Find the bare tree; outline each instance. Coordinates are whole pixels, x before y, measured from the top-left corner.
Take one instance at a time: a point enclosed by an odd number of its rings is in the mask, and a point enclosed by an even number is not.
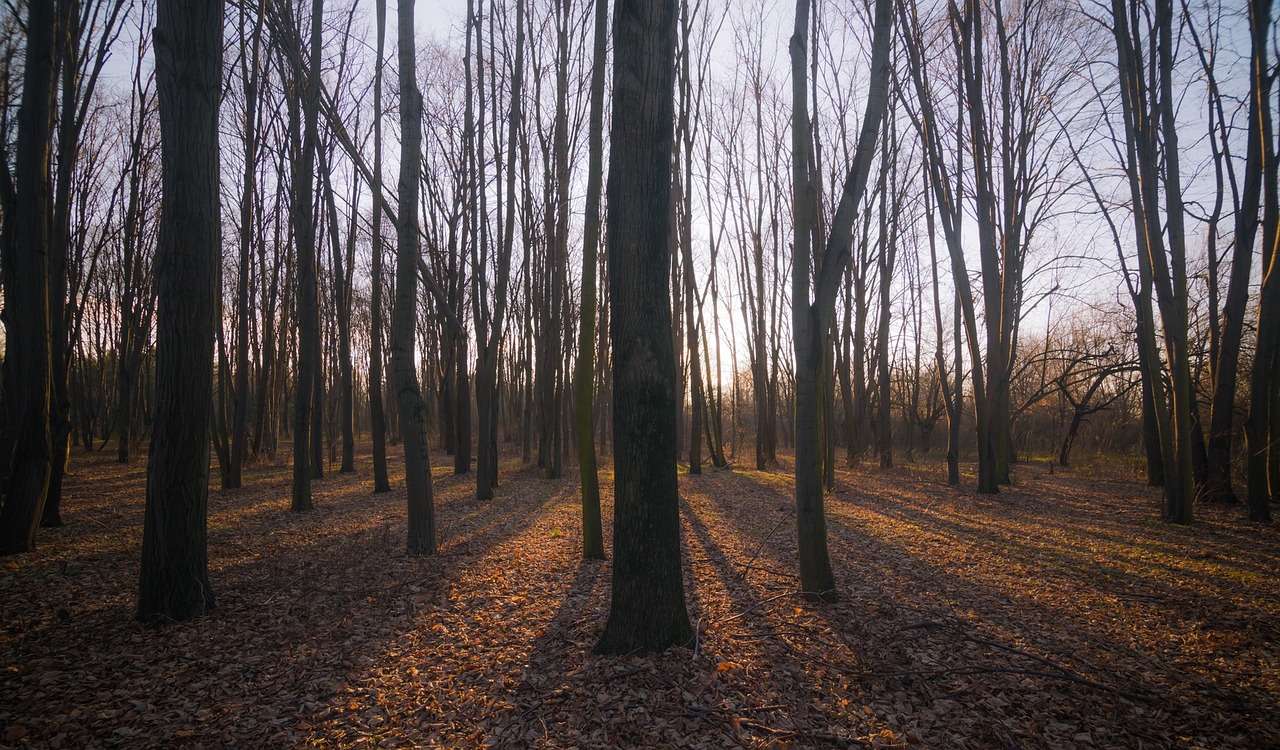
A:
[[[1246,437],[1249,516],[1254,521],[1270,520],[1270,499],[1280,494],[1280,484],[1272,478],[1280,479],[1280,453],[1275,446],[1280,440],[1280,402],[1276,384],[1280,379],[1280,201],[1270,96],[1272,76],[1266,43],[1271,31],[1271,0],[1251,0],[1249,7],[1249,20],[1252,40],[1249,119],[1248,163],[1256,165],[1255,157],[1261,161],[1263,199],[1261,228],[1262,242],[1262,286],[1259,294],[1257,343],[1250,381],[1250,409],[1244,425]],[[1253,238],[1240,232],[1247,225],[1237,227],[1237,244]]]
[[[578,356],[574,378],[574,399],[575,423],[582,495],[583,531],[583,557],[589,559],[604,559],[604,551],[595,443],[594,416],[596,313],[597,300],[596,273],[600,235],[600,204],[603,170],[603,117],[608,25],[608,0],[594,0],[594,28],[588,139],[589,145],[586,208],[583,239],[581,323],[579,329]]]
[[[834,302],[850,256],[853,222],[868,181],[881,123],[888,109],[889,59],[893,26],[892,1],[879,0],[875,3],[869,89],[857,145],[826,240],[815,264],[812,257],[811,232],[816,181],[811,169],[811,143],[806,64],[811,0],[797,0],[794,32],[790,41],[792,81],[792,161],[794,234],[792,278],[792,321],[795,361],[796,502],[801,590],[810,597],[831,601],[835,596],[835,583],[828,556],[822,481],[822,453],[820,448],[818,377],[834,315]]]
[[[1127,155],[1126,165],[1139,248],[1138,257],[1141,275],[1151,279],[1161,317],[1163,337],[1170,376],[1169,401],[1157,396],[1155,403],[1165,474],[1165,518],[1178,524],[1192,521],[1192,393],[1188,343],[1188,305],[1184,215],[1172,78],[1173,58],[1173,12],[1171,0],[1156,0],[1153,17],[1138,7],[1112,0],[1112,31],[1116,44]],[[1153,330],[1143,345],[1152,349]],[[1164,186],[1163,206],[1160,201],[1160,185]],[[1153,49],[1149,58],[1143,52]]]
[[[222,64],[223,0],[159,0],[155,36],[157,82],[160,110],[164,197],[157,257],[157,413],[149,457],[137,618],[148,623],[189,619],[213,607],[214,599],[207,572],[206,530],[215,317],[221,250],[218,125]]]
[[[6,244],[4,262],[6,301],[5,422],[10,432],[6,494],[0,514],[0,555],[32,550],[49,486],[52,452],[50,426],[51,361],[49,307],[49,272],[47,251],[52,193],[49,177],[52,135],[51,128],[55,88],[55,11],[53,2],[32,2],[28,5],[26,58],[16,154],[14,216],[5,218],[14,225],[11,243]]]
[[[613,588],[608,620],[596,649],[598,653],[628,653],[688,643],[694,635],[685,604],[682,581],[676,445],[675,354],[672,341],[670,292],[671,155],[674,137],[674,61],[676,29],[676,0],[617,0],[614,16],[614,91],[607,203],[607,250],[612,314],[610,331],[615,379],[614,418],[615,498]]]
[[[421,170],[422,100],[416,81],[414,25],[414,0],[398,0],[398,55],[400,82],[401,155],[398,195],[396,288],[392,327],[392,363],[405,458],[408,517],[408,551],[410,555],[432,555],[437,551],[427,431],[427,408],[420,391],[415,365],[415,326],[420,255],[418,215],[418,189]]]
[[[372,214],[371,247],[370,348],[369,352],[368,383],[374,471],[374,493],[390,491],[386,459],[386,416],[383,401],[383,319],[382,315],[383,295],[383,211],[379,200],[383,193],[382,178],[382,153],[383,87],[385,52],[386,0],[376,0],[376,55],[374,77],[374,111],[373,115],[374,153],[371,190],[376,199]]]

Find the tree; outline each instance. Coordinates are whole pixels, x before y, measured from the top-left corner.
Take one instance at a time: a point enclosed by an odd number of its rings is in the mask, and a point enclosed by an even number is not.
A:
[[[163,202],[157,258],[156,412],[149,457],[137,618],[142,621],[187,620],[213,607],[214,599],[207,572],[206,528],[209,463],[209,427],[212,415],[213,355],[221,248],[219,181],[218,111],[221,93],[223,0],[159,0],[154,38],[161,128]]]
[[[291,508],[297,512],[312,509],[311,481],[318,464],[313,447],[320,430],[319,420],[314,418],[320,409],[316,393],[319,381],[320,333],[319,328],[316,233],[313,206],[314,165],[318,140],[322,0],[313,0],[311,14],[310,54],[305,68],[295,68],[295,92],[302,85],[302,130],[300,147],[294,163],[292,182],[292,218],[296,257],[298,341],[296,368],[297,372],[293,421],[293,474]],[[299,126],[295,103],[290,118],[295,137]]]
[[[600,198],[603,167],[603,115],[608,23],[608,0],[595,0],[595,11],[588,139],[588,172],[583,244],[581,322],[579,330],[578,355],[574,380],[574,411],[582,496],[583,530],[583,557],[589,559],[605,559],[603,541],[594,429],[594,396],[595,377],[594,354],[596,331],[596,271],[600,229]]]
[[[1263,191],[1261,259],[1262,283],[1259,294],[1257,343],[1250,381],[1250,408],[1245,424],[1247,459],[1248,505],[1250,520],[1267,521],[1271,517],[1269,503],[1272,496],[1280,495],[1280,486],[1271,480],[1278,468],[1276,442],[1280,440],[1280,402],[1277,398],[1277,382],[1280,378],[1280,199],[1277,186],[1278,176],[1276,147],[1273,139],[1272,104],[1270,100],[1271,66],[1266,54],[1266,40],[1271,31],[1271,0],[1253,0],[1248,8],[1252,37],[1249,144],[1249,157],[1258,156],[1262,165]],[[1238,235],[1236,241],[1241,242],[1246,238]]]
[[[78,0],[66,0],[58,4],[61,15],[58,51],[61,85],[49,260],[49,289],[51,356],[51,412],[52,462],[49,486],[40,523],[45,526],[60,526],[62,490],[70,444],[71,428],[71,403],[69,391],[69,372],[79,314],[73,297],[71,259],[73,183],[82,148],[82,135],[102,70],[122,29],[124,0],[83,4]]]
[[[242,470],[247,448],[248,429],[250,356],[249,346],[251,270],[255,215],[257,161],[260,136],[258,125],[261,39],[264,9],[260,2],[251,40],[245,39],[245,11],[240,12],[240,42],[243,52],[240,72],[245,101],[244,162],[240,216],[240,252],[237,281],[237,319],[235,382],[235,399],[226,489],[239,488],[242,484]]]
[[[420,260],[418,215],[419,177],[421,172],[422,100],[416,81],[414,26],[414,0],[398,0],[398,57],[400,96],[401,153],[398,194],[396,286],[392,325],[392,364],[405,459],[408,518],[407,548],[410,555],[430,555],[437,552],[427,430],[427,408],[420,391],[415,362],[416,321],[418,266]]]
[[[811,235],[816,178],[811,172],[811,141],[807,89],[807,51],[811,0],[797,0],[794,31],[790,41],[792,84],[792,173],[794,232],[792,280],[792,321],[795,361],[795,471],[800,580],[801,589],[808,597],[829,601],[837,597],[828,554],[822,480],[822,455],[819,425],[819,375],[832,324],[835,299],[850,257],[853,223],[867,185],[881,124],[888,108],[889,58],[893,27],[892,0],[879,0],[875,3],[869,89],[857,145],[824,246],[814,263]]]
[[[0,555],[32,550],[50,482],[52,450],[50,427],[51,368],[48,247],[52,195],[49,177],[55,76],[55,13],[53,0],[28,4],[27,29],[28,36],[14,180],[16,192],[15,216],[5,218],[14,225],[11,243],[5,249],[4,265],[6,298],[5,417],[13,447],[9,455],[5,501],[0,513]]]
[[[1112,0],[1112,32],[1116,43],[1126,152],[1125,169],[1129,184],[1137,239],[1140,276],[1151,281],[1160,315],[1169,373],[1168,400],[1162,381],[1153,384],[1165,479],[1165,519],[1178,523],[1191,523],[1194,488],[1192,482],[1192,390],[1188,343],[1188,299],[1183,198],[1180,179],[1178,138],[1173,92],[1173,10],[1171,0],[1156,0],[1153,18],[1137,7]],[[1154,331],[1142,331],[1149,361],[1154,361]],[[1164,185],[1163,206],[1159,189]],[[1151,48],[1151,58],[1143,56]]]
[[[676,0],[617,0],[614,13],[613,103],[607,200],[607,255],[611,301],[610,338],[613,352],[615,505],[613,586],[609,617],[595,652],[620,654],[686,644],[694,637],[684,599],[681,564],[677,474],[676,376],[670,300],[671,168],[673,145]]]
[[[505,165],[506,171],[505,199],[499,213],[505,209],[499,247],[496,251],[497,276],[494,287],[494,305],[490,308],[485,287],[489,260],[486,256],[489,243],[473,248],[473,280],[476,286],[472,296],[477,339],[476,398],[478,422],[478,438],[476,462],[477,498],[490,500],[498,483],[498,434],[501,387],[499,365],[510,293],[510,273],[514,242],[516,213],[519,209],[515,193],[517,168],[516,151],[523,120],[523,94],[525,27],[525,0],[517,0],[514,66],[512,70]],[[500,150],[495,142],[495,158]],[[490,19],[490,34],[494,24]],[[496,60],[490,63],[496,68]]]
[[[383,81],[386,14],[386,0],[376,0],[376,56],[374,76],[374,159],[371,190],[376,199],[372,214],[371,247],[372,257],[370,311],[370,342],[368,376],[368,385],[373,449],[374,493],[388,492],[390,488],[387,472],[386,451],[386,418],[383,401],[383,320],[382,316],[383,282],[383,211],[379,201],[382,195],[382,157]]]

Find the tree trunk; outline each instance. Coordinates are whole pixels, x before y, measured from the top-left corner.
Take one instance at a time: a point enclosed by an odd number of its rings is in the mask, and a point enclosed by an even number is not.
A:
[[[817,267],[818,273],[811,297],[810,289],[811,245],[810,239],[815,175],[810,175],[808,152],[811,143],[806,84],[806,53],[809,30],[810,0],[797,0],[795,26],[790,42],[792,82],[792,182],[794,233],[792,272],[792,321],[795,361],[795,463],[798,543],[801,591],[809,598],[830,601],[836,598],[834,577],[829,562],[822,486],[819,423],[819,374],[834,312],[835,297],[849,258],[853,222],[866,187],[880,126],[888,108],[889,55],[893,25],[891,0],[876,0],[870,86],[856,149]]]
[[[51,375],[48,244],[52,196],[49,176],[52,115],[55,85],[55,13],[53,1],[29,3],[27,22],[27,44],[16,159],[16,217],[9,219],[14,223],[13,255],[4,262],[7,330],[6,357],[9,416],[8,429],[14,441],[4,505],[0,513],[0,555],[33,550],[49,486],[51,463],[50,405]]]
[[[237,281],[237,320],[235,381],[230,453],[225,487],[229,489],[240,488],[243,482],[243,464],[245,459],[248,433],[249,392],[249,336],[251,324],[250,285],[252,250],[252,239],[254,235],[258,136],[257,129],[260,39],[263,21],[264,5],[260,4],[257,13],[257,20],[252,37],[252,53],[246,53],[242,66],[242,77],[245,99],[244,169],[241,196],[240,219],[241,224],[239,270]],[[245,12],[241,11],[240,39],[242,50],[246,43],[244,31]]]
[[[324,0],[312,0],[311,50],[302,99],[303,116],[301,146],[294,167],[292,183],[294,237],[296,260],[298,337],[293,432],[293,470],[291,510],[306,511],[312,508],[311,484],[315,467],[313,444],[320,431],[320,423],[314,417],[319,405],[315,403],[317,369],[315,364],[320,355],[315,226],[313,215],[314,162],[318,138],[320,32]],[[296,134],[298,125],[295,114],[292,125]]]
[[[620,0],[615,4],[613,107],[607,210],[607,232],[614,384],[615,556],[610,614],[596,652],[622,654],[688,644],[694,635],[686,609],[682,581],[675,414],[675,355],[672,339],[669,266],[671,163],[673,136],[674,67],[676,0]]]
[[[41,526],[58,527],[63,525],[61,514],[62,487],[69,453],[71,431],[71,406],[68,381],[70,360],[70,319],[73,308],[67,301],[72,183],[79,150],[79,138],[83,120],[77,112],[81,100],[80,83],[80,5],[78,0],[65,0],[57,4],[60,12],[57,53],[61,70],[61,100],[58,118],[56,179],[53,194],[49,263],[49,311],[51,354],[50,414],[51,452],[51,473],[41,520]],[[92,81],[85,95],[92,96]]]
[[[398,197],[396,289],[392,325],[392,363],[405,460],[408,518],[407,550],[411,556],[436,554],[436,539],[427,430],[427,408],[420,392],[415,363],[419,247],[418,203],[422,132],[421,123],[422,101],[415,78],[414,0],[398,0],[398,60],[400,79],[400,99],[401,152]]]
[[[596,274],[600,228],[600,198],[603,168],[603,116],[605,75],[607,60],[608,0],[595,0],[594,33],[588,133],[588,169],[582,267],[581,320],[579,331],[578,354],[574,379],[574,412],[582,498],[583,540],[583,557],[587,559],[605,559],[594,430],[594,395],[595,377],[594,354],[596,334]]]
[[[342,244],[338,235],[338,217],[332,179],[332,170],[324,149],[317,149],[324,183],[324,195],[329,222],[329,231],[332,260],[332,295],[337,321],[339,383],[338,424],[341,434],[342,447],[340,473],[354,473],[354,376],[351,352],[351,314],[352,300],[342,250]]]
[[[383,64],[385,53],[386,0],[376,0],[376,14],[377,34],[376,51],[377,63],[374,74],[374,159],[372,193],[376,198],[372,216],[372,255],[370,317],[370,342],[368,379],[374,476],[374,493],[390,492],[387,467],[386,444],[386,418],[383,400],[383,320],[382,316],[383,280],[383,212],[379,198],[382,194],[382,142]]]
[[[149,456],[137,618],[147,623],[189,619],[213,607],[214,599],[207,572],[206,529],[215,316],[221,258],[221,219],[219,205],[218,107],[221,89],[223,1],[217,0],[160,0],[154,36],[161,130],[163,203],[156,256],[157,310],[156,370],[158,403]]]
[[[1270,77],[1261,63],[1266,60],[1265,40],[1270,31],[1271,0],[1253,0],[1250,4],[1250,28],[1254,38],[1251,95],[1250,154],[1259,147],[1263,166],[1261,289],[1259,296],[1257,343],[1250,383],[1250,408],[1245,424],[1249,518],[1255,521],[1270,520],[1270,499],[1280,491],[1272,475],[1277,468],[1277,443],[1280,439],[1280,433],[1275,429],[1280,402],[1276,399],[1276,384],[1280,370],[1280,245],[1280,199],[1277,186],[1278,179],[1269,94]]]

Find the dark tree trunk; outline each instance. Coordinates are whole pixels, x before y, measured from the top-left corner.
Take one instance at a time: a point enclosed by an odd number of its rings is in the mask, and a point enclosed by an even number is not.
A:
[[[333,267],[331,293],[336,310],[339,379],[338,424],[341,435],[342,447],[340,473],[354,473],[354,375],[351,351],[351,319],[352,297],[348,276],[350,269],[343,256],[343,247],[338,234],[338,217],[330,161],[323,148],[318,151],[324,182],[324,195],[330,230],[329,235]],[[354,235],[348,238],[354,242]]]
[[[676,0],[620,0],[615,4],[613,106],[607,210],[607,253],[610,283],[612,364],[614,376],[615,556],[610,614],[596,652],[621,654],[688,644],[694,635],[685,605],[682,577],[677,475],[675,357],[672,336],[669,269],[671,161],[673,142],[674,67]]]
[[[1250,136],[1261,150],[1263,168],[1262,231],[1262,287],[1259,295],[1256,351],[1250,381],[1250,406],[1245,425],[1247,460],[1247,482],[1249,516],[1252,521],[1270,520],[1270,500],[1280,489],[1271,479],[1276,466],[1276,443],[1280,438],[1275,429],[1280,404],[1275,400],[1277,373],[1280,369],[1280,248],[1276,245],[1280,236],[1280,198],[1277,187],[1278,182],[1269,85],[1271,76],[1259,66],[1265,58],[1265,40],[1270,31],[1271,0],[1254,0],[1250,5],[1250,27],[1254,37],[1253,65],[1250,112],[1259,115],[1256,134],[1251,122]]]
[[[256,181],[258,136],[257,129],[260,44],[264,5],[260,3],[251,43],[252,47],[242,64],[242,80],[245,98],[244,169],[241,196],[240,219],[240,253],[237,283],[237,321],[235,383],[230,452],[225,485],[227,489],[240,488],[243,483],[243,465],[247,451],[248,431],[250,358],[249,341],[251,322],[250,290],[255,222]],[[245,13],[241,11],[240,41],[243,48],[246,43],[244,32]]]
[[[1208,476],[1204,491],[1207,500],[1237,504],[1238,500],[1231,483],[1232,426],[1237,390],[1239,354],[1248,302],[1254,243],[1258,228],[1263,178],[1264,139],[1269,139],[1271,113],[1269,64],[1267,50],[1272,0],[1250,0],[1248,9],[1251,37],[1250,93],[1246,152],[1241,200],[1236,214],[1232,266],[1222,318],[1217,360],[1213,363],[1214,383],[1208,444]]]
[[[582,497],[583,539],[583,557],[587,559],[605,559],[594,429],[594,411],[596,315],[597,298],[596,273],[600,235],[600,204],[603,170],[603,116],[608,24],[608,0],[595,0],[595,10],[588,136],[588,168],[582,268],[582,306],[574,387],[574,411]]]
[[[293,474],[291,508],[297,512],[312,509],[311,483],[316,466],[313,447],[319,434],[320,422],[315,417],[319,406],[315,399],[320,334],[317,291],[315,226],[313,217],[314,163],[318,137],[320,29],[323,5],[321,0],[312,0],[311,64],[297,76],[306,75],[302,100],[303,116],[301,145],[292,178],[294,239],[296,256],[298,342],[296,368],[295,401],[293,420]]]
[[[374,116],[374,161],[371,190],[375,198],[372,220],[372,255],[370,317],[370,341],[368,382],[375,493],[390,491],[387,467],[386,446],[386,417],[383,400],[383,326],[382,309],[383,287],[383,211],[381,207],[382,183],[382,115],[383,65],[385,51],[386,0],[376,0],[377,43],[374,88],[375,111]]]
[[[831,601],[837,597],[828,554],[821,467],[819,424],[819,374],[834,312],[836,294],[849,260],[853,221],[866,188],[877,137],[888,106],[889,52],[892,28],[892,3],[888,0],[876,0],[871,68],[872,81],[857,143],[826,242],[818,259],[816,283],[811,282],[810,268],[813,262],[810,239],[812,208],[818,176],[809,172],[810,127],[806,81],[806,52],[809,33],[810,0],[797,0],[794,31],[790,41],[792,84],[792,188],[795,235],[792,274],[792,324],[795,360],[795,470],[798,544],[801,591],[809,598]]]
[[[1153,363],[1148,347],[1143,345],[1144,335],[1143,328],[1151,325],[1149,304],[1135,299],[1140,318],[1138,334],[1138,358],[1141,377],[1142,427],[1143,444],[1147,468],[1147,485],[1153,487],[1162,487],[1164,483],[1164,466],[1156,404],[1156,391],[1160,376],[1157,363]],[[1144,305],[1147,311],[1145,318],[1146,323],[1142,322]]]
[[[221,247],[219,192],[218,107],[221,89],[223,0],[159,0],[155,48],[161,131],[163,204],[156,255],[157,311],[156,379],[157,389],[156,419],[150,447],[137,619],[151,623],[189,619],[213,607],[214,599],[207,572],[206,530],[214,334]]]
[[[52,196],[49,176],[55,75],[55,13],[53,0],[36,1],[28,5],[26,59],[19,119],[15,177],[16,195],[12,257],[5,259],[6,389],[7,426],[13,441],[4,506],[0,511],[0,555],[33,550],[49,485],[51,466],[50,404],[51,370],[48,245]]]
[[[72,307],[67,303],[70,241],[71,184],[78,152],[81,120],[78,115],[80,71],[79,56],[80,45],[79,4],[77,0],[59,2],[58,54],[61,70],[61,97],[58,130],[57,178],[54,189],[49,261],[49,284],[51,367],[50,403],[51,473],[41,521],[41,526],[56,527],[63,525],[61,514],[62,489],[69,452],[71,429],[71,406],[68,381],[70,357],[69,323]]]
[[[398,66],[400,78],[400,98],[401,152],[398,191],[400,208],[397,224],[397,255],[395,301],[392,324],[392,364],[405,460],[408,523],[407,548],[410,555],[431,555],[437,552],[427,430],[427,409],[420,390],[415,365],[416,316],[419,260],[418,207],[422,131],[421,126],[422,98],[415,80],[414,0],[398,0]]]

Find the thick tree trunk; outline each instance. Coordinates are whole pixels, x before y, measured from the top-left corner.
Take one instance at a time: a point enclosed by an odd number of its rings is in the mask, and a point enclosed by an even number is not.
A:
[[[671,158],[673,138],[674,63],[676,0],[617,0],[614,17],[614,91],[607,211],[607,232],[614,384],[615,556],[610,614],[596,652],[621,654],[688,644],[694,635],[685,605],[682,577],[675,434],[675,354],[672,341],[669,265]]]
[[[1271,438],[1268,442],[1268,479],[1270,495],[1273,502],[1280,502],[1280,357],[1272,365],[1270,401],[1270,432]]]
[[[471,457],[471,430],[470,385],[468,367],[469,356],[468,351],[468,337],[464,330],[456,333],[456,347],[455,386],[454,390],[455,400],[449,407],[455,411],[455,422],[457,429],[454,457],[454,474],[465,474],[470,471]]]
[[[1247,139],[1243,186],[1235,219],[1235,231],[1231,273],[1222,317],[1217,358],[1213,363],[1214,380],[1208,446],[1208,475],[1204,493],[1208,501],[1235,503],[1239,501],[1231,485],[1232,427],[1237,389],[1239,353],[1247,309],[1254,243],[1258,230],[1264,167],[1263,158],[1265,143],[1270,140],[1271,120],[1270,94],[1271,77],[1267,72],[1271,0],[1250,0],[1248,9],[1251,37],[1250,79]]]
[[[1136,337],[1138,341],[1138,362],[1141,379],[1142,431],[1143,444],[1146,460],[1147,486],[1162,487],[1164,483],[1164,461],[1161,447],[1159,421],[1156,403],[1157,391],[1162,394],[1164,389],[1158,385],[1161,380],[1158,363],[1151,361],[1155,350],[1154,338],[1147,342],[1147,333],[1153,326],[1149,299],[1135,299],[1139,320]]]
[[[422,132],[421,124],[422,98],[415,79],[414,0],[398,0],[398,60],[400,79],[400,99],[401,151],[398,197],[396,289],[392,325],[392,363],[405,459],[408,518],[407,550],[410,555],[432,555],[437,551],[427,429],[427,408],[420,391],[415,364],[416,319],[419,249],[418,226],[418,203]]]
[[[157,405],[149,457],[137,618],[148,623],[189,619],[213,607],[214,599],[207,572],[206,529],[215,316],[221,251],[219,186],[218,107],[221,89],[223,0],[159,0],[155,47],[161,131],[163,203],[156,256],[157,310]]]
[[[11,389],[5,395],[10,417],[8,428],[14,439],[4,505],[0,512],[0,555],[33,550],[49,485],[51,462],[50,406],[51,370],[48,245],[52,196],[49,176],[52,115],[55,83],[55,13],[53,0],[35,0],[28,5],[26,57],[18,129],[15,181],[17,194],[13,256],[5,265],[6,319],[7,328],[6,361]]]

